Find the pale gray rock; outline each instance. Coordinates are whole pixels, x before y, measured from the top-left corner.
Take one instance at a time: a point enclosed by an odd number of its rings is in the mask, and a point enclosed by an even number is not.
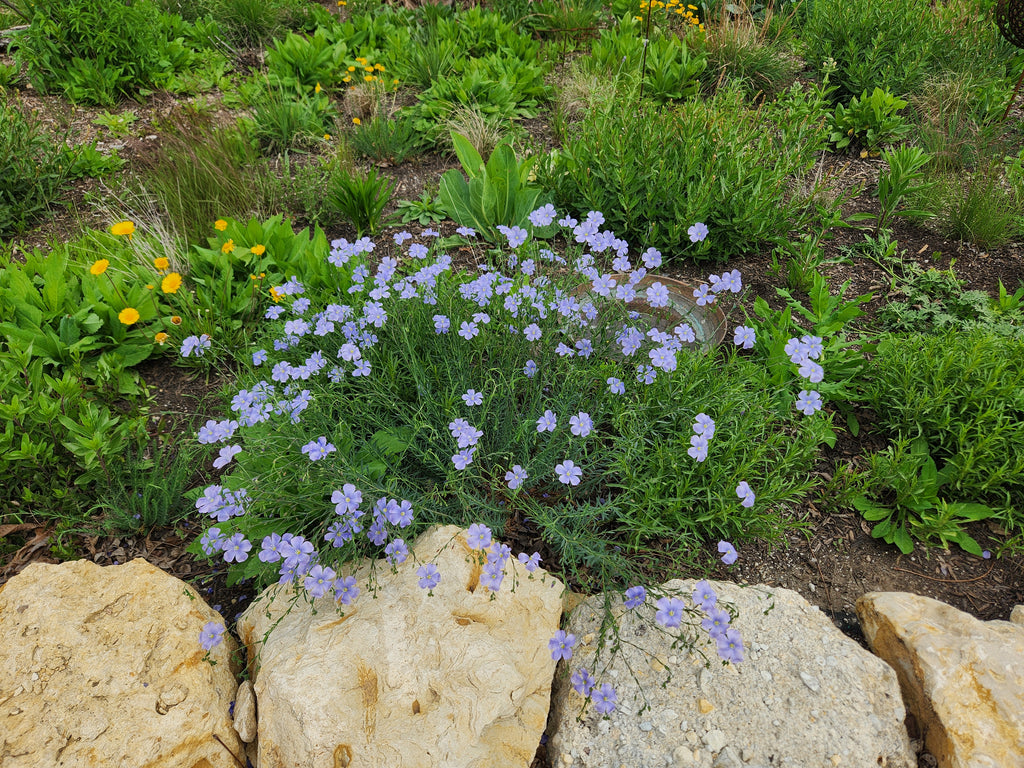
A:
[[[982,621],[939,601],[909,593],[875,592],[863,595],[855,606],[871,648],[897,670],[907,708],[913,713],[922,730],[924,743],[941,768],[1000,768],[1024,766],[1024,626],[1008,621]]]
[[[604,599],[601,595],[583,602],[571,613],[568,630],[579,638],[573,660],[560,663],[553,694],[549,752],[552,764],[561,768],[605,767],[615,765],[673,765],[703,768],[738,766],[843,767],[879,766],[909,768],[917,765],[904,726],[905,713],[894,670],[841,633],[823,613],[790,590],[712,582],[721,603],[731,604],[739,614],[732,624],[742,635],[746,651],[743,663],[723,665],[695,616],[696,629],[683,632],[694,644],[695,653],[673,643],[680,634],[671,635],[655,622],[655,598],[633,612],[625,609],[619,596],[611,601],[618,635],[606,628],[600,655]],[[605,720],[570,686],[570,675],[584,666],[601,682],[615,685],[619,707]],[[661,591],[683,595],[687,606],[694,606],[690,596],[696,581],[676,581],[663,585]],[[639,728],[644,719],[655,722],[671,711],[675,726],[646,733]],[[707,667],[697,652],[705,654],[711,663]],[[620,759],[624,752],[632,756],[633,763]]]
[[[54,565],[33,563],[0,588],[0,764],[5,768],[144,766],[148,768],[235,768],[243,747],[232,727],[228,709],[236,688],[231,656],[236,647],[229,634],[210,654],[215,666],[204,660],[198,637],[205,623],[222,620],[188,585],[138,558],[126,565],[102,567],[84,560]]]
[[[530,575],[522,564],[511,558],[500,591],[493,593],[480,584],[481,556],[468,547],[464,529],[448,527],[428,531],[415,542],[413,555],[394,572],[382,561],[355,573],[362,593],[351,606],[338,606],[329,597],[315,601],[315,610],[291,588],[272,587],[251,606],[239,621],[239,634],[259,661],[253,684],[258,702],[258,768],[357,766],[361,768],[480,768],[530,766],[547,720],[554,663],[547,643],[558,628],[562,609],[563,584],[541,570]],[[418,586],[417,566],[430,561],[436,564],[442,577],[432,596]]]

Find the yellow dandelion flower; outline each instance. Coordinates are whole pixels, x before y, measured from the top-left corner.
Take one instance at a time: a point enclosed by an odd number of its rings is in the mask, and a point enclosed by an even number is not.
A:
[[[215,229],[219,231],[225,231],[227,227],[227,222],[222,219],[218,219],[214,224]]]
[[[109,266],[109,261],[106,259],[100,259],[95,261],[90,268],[90,273],[95,276],[103,274]]]
[[[368,82],[371,82],[376,79],[373,75],[364,75],[364,80]]]
[[[232,238],[224,243],[221,248],[222,253],[227,254],[232,253],[235,249],[235,245]]]
[[[331,134],[324,134],[324,140],[329,141],[333,138],[332,137]]]
[[[157,344],[163,345],[171,337],[165,332],[160,332],[155,335],[154,340]]]
[[[348,66],[347,69],[348,72],[354,72],[356,69],[356,67],[354,66]]]
[[[361,121],[359,117],[354,117],[353,116],[352,121],[355,125],[361,125]]]
[[[346,76],[343,78],[343,82],[347,83],[351,81],[351,77],[350,76]]]
[[[314,89],[315,93],[318,94],[322,91],[322,87],[320,83],[318,82],[317,82]]]
[[[179,316],[175,315],[170,318],[171,323],[177,326],[177,325],[181,325],[183,319]]]
[[[163,278],[161,285],[161,290],[166,294],[174,294],[180,287],[182,282],[182,278],[180,274],[173,272]]]
[[[165,257],[157,257],[153,262],[155,268],[159,271],[167,270],[169,267],[169,259]]]
[[[135,323],[139,320],[140,316],[138,311],[131,307],[127,307],[118,314],[118,318],[121,323],[127,326],[129,326]]]
[[[263,254],[266,250],[265,246],[261,244],[258,244],[250,248],[250,252],[255,255],[259,256]]]
[[[275,287],[270,287],[269,293],[273,301],[276,303],[280,301],[281,294],[279,294]]]
[[[385,71],[385,67],[378,63],[374,65],[374,69],[381,72]]]
[[[374,67],[370,66],[365,66],[364,69],[368,72],[372,72],[374,71]]]
[[[115,224],[111,228],[111,233],[118,236],[127,236],[130,238],[135,230],[134,222],[126,220]]]

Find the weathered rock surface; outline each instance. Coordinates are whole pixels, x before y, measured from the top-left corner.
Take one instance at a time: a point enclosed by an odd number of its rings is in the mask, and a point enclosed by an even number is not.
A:
[[[632,612],[624,609],[619,598],[613,601],[613,614],[618,617],[618,654],[608,653],[616,639],[606,632],[606,646],[595,662],[604,611],[602,597],[588,599],[572,613],[568,629],[579,638],[574,658],[561,666],[555,682],[550,746],[551,764],[559,768],[574,766],[647,768],[671,766],[710,768],[772,767],[821,768],[880,766],[907,768],[916,765],[904,724],[904,709],[893,669],[840,633],[824,614],[790,590],[712,582],[721,602],[734,604],[739,616],[731,623],[742,635],[746,650],[744,662],[723,666],[697,620],[696,644],[711,660],[710,666],[682,647],[672,647],[674,638],[654,622],[654,600]],[[570,674],[582,666],[591,670],[598,682],[611,682],[617,690],[618,708],[605,720],[588,704],[582,721],[576,721],[587,702],[570,685]],[[676,581],[663,585],[663,590],[681,593],[690,607],[694,581]]]
[[[868,593],[857,600],[857,612],[871,648],[897,671],[907,708],[913,713],[922,731],[925,746],[943,768],[1003,768],[1024,766],[1024,625],[1003,621],[983,622],[940,601],[907,593]]]
[[[236,688],[229,658],[235,647],[229,636],[210,653],[217,666],[204,662],[198,636],[205,623],[221,619],[186,584],[138,558],[127,565],[102,567],[87,561],[30,565],[0,588],[0,764],[5,768],[144,766],[151,768],[234,768],[242,747],[232,727],[228,709]]]
[[[234,727],[241,740],[247,744],[253,742],[257,736],[257,722],[256,701],[253,683],[249,680],[245,680],[240,684],[236,695],[234,711]]]
[[[369,594],[368,567],[356,574],[362,594],[340,615],[332,598],[316,600],[316,613],[290,589],[273,587],[256,600],[239,622],[240,637],[260,658],[254,685],[259,707],[258,768],[293,767],[481,768],[530,766],[546,723],[554,664],[547,643],[560,622],[562,583],[538,569],[531,577],[520,563],[510,559],[500,592],[492,593],[480,584],[478,554],[468,548],[463,529],[448,527],[428,531],[415,543],[413,556],[392,573],[384,562],[375,565],[376,595]],[[432,596],[418,586],[417,564],[435,562],[442,577]]]

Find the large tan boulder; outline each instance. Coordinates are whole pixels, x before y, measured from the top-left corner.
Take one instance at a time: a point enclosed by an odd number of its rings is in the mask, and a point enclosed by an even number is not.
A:
[[[421,768],[527,768],[533,759],[546,723],[554,666],[547,643],[558,627],[561,611],[562,583],[540,570],[531,575],[513,558],[505,566],[506,577],[499,591],[491,592],[481,584],[478,554],[469,549],[463,529],[448,527],[427,531],[413,546],[414,554],[393,573],[383,560],[373,566],[373,591],[367,566],[356,573],[361,594],[350,606],[338,606],[330,597],[315,601],[315,609],[291,588],[272,587],[254,602],[239,621],[239,635],[259,661],[254,683],[258,704],[258,768],[298,767]],[[418,586],[417,565],[434,562],[442,577],[432,596]]]
[[[871,592],[858,599],[856,608],[865,634],[874,652],[895,668],[907,706],[922,729],[925,746],[943,768],[1003,768],[1024,766],[1024,625],[1003,621],[982,621],[934,599],[900,592]]]
[[[190,587],[139,558],[125,565],[102,567],[88,561],[30,565],[0,588],[0,764],[5,768],[93,768],[123,766],[154,768],[238,768],[234,755],[243,755],[242,746],[233,728],[228,709],[236,688],[230,657],[235,647],[229,636],[209,654],[217,666],[204,661],[198,637],[205,623],[221,619]]]

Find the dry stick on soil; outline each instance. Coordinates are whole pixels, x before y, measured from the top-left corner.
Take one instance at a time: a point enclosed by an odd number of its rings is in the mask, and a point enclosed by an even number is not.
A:
[[[981,580],[989,575],[994,568],[995,563],[992,563],[987,571],[983,574],[978,576],[965,579],[943,579],[929,576],[912,570],[895,567],[892,569],[895,571],[903,572],[936,582],[945,583],[967,583]]]

